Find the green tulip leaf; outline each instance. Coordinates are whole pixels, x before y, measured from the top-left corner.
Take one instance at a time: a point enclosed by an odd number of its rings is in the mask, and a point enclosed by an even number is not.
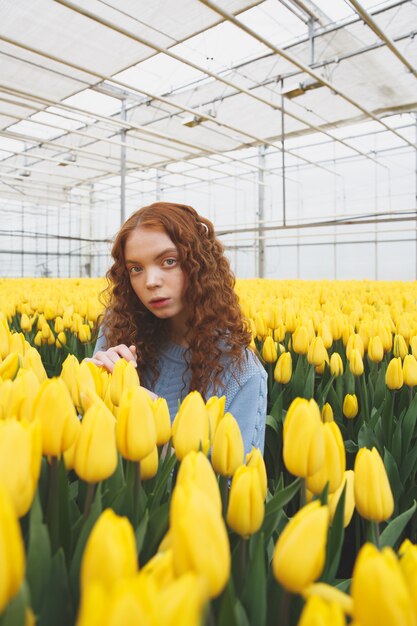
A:
[[[394,497],[394,501],[397,502],[405,490],[401,480],[397,464],[392,454],[385,447],[384,452],[384,464],[386,469],[390,484]]]
[[[346,482],[345,485],[337,505],[332,525],[329,530],[326,552],[326,561],[324,570],[321,579],[329,584],[334,582],[340,561],[344,538],[344,515],[346,491]]]
[[[267,578],[266,573],[265,550],[265,539],[262,533],[258,533],[250,538],[250,548],[249,552],[251,556],[246,568],[247,573],[245,583],[242,599],[243,604],[246,609],[251,624],[255,624],[258,626],[264,626],[266,619],[266,586]]]
[[[313,398],[314,394],[315,374],[315,369],[314,365],[310,365],[308,371],[303,391],[303,397],[307,399],[309,399]]]
[[[408,452],[400,466],[400,474],[403,484],[406,484],[406,482],[410,476],[412,474],[416,471],[417,459],[417,446]]]
[[[331,387],[332,389],[333,381],[335,380],[335,376],[333,374],[328,381],[324,388],[320,394],[320,397],[321,405],[323,405],[326,403],[328,394],[329,394]],[[326,367],[326,371],[328,371],[327,369]]]
[[[167,487],[168,481],[177,462],[176,456],[174,452],[170,453],[170,447],[158,472],[153,492],[150,496],[148,501],[150,512],[154,511],[159,505]]]
[[[250,622],[242,605],[236,597],[233,587],[233,581],[229,580],[227,587],[223,593],[219,612],[217,620],[209,620],[208,623],[216,623],[217,626],[250,626]]]
[[[416,510],[417,504],[415,500],[412,506],[392,520],[388,524],[380,536],[380,545],[381,547],[389,546],[394,548],[399,540],[404,529]]]
[[[29,520],[29,542],[26,560],[26,577],[30,592],[33,610],[37,613],[40,613],[44,595],[48,590],[48,583],[50,574],[51,558],[51,548],[48,530],[46,524],[43,523],[43,516],[40,503],[39,492],[37,491],[31,508]]]
[[[60,547],[52,559],[50,575],[48,586],[48,592],[45,596],[41,612],[37,626],[55,626],[58,624],[61,626],[70,626],[74,623],[75,611],[75,607],[71,597],[69,581],[64,552]]]
[[[168,529],[169,523],[169,510],[170,504],[169,502],[165,502],[157,509],[151,512],[149,518],[148,526],[146,534],[146,539],[143,543],[141,557],[141,567],[155,554],[159,544]]]
[[[140,521],[136,529],[135,535],[137,550],[139,556],[143,545],[146,533],[148,527],[149,517],[149,513],[148,509],[146,509],[141,520]]]
[[[278,418],[271,414],[266,416],[266,426],[268,426],[274,430],[278,435],[279,433],[280,427],[279,425]]]
[[[381,361],[380,367],[375,386],[373,401],[374,406],[378,408],[382,405],[386,394],[390,394],[390,390],[386,386],[385,380],[386,368],[387,367],[385,363]]]
[[[403,418],[401,422],[402,432],[402,439],[404,446],[402,452],[402,456],[405,457],[410,447],[416,427],[417,415],[417,393],[410,404],[408,409],[405,413]]]
[[[262,531],[266,541],[277,528],[282,520],[283,508],[296,494],[299,490],[301,485],[301,481],[298,477],[294,482],[282,489],[277,488],[275,493],[266,504],[264,521],[262,527]]]
[[[19,591],[6,606],[3,613],[0,616],[0,626],[25,626],[27,601],[23,584]]]
[[[294,393],[294,397],[300,396],[301,397],[303,396],[303,392],[305,385],[305,369],[304,365],[305,357],[302,355],[297,355],[297,361],[294,373],[291,382],[291,386]]]

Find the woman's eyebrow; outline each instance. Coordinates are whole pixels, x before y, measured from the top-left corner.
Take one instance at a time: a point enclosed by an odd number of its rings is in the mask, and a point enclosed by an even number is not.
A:
[[[170,248],[165,249],[161,252],[155,257],[155,260],[158,260],[168,254],[177,254],[178,250],[174,247],[170,247]],[[125,264],[140,264],[140,262],[136,260],[133,260],[125,259]]]

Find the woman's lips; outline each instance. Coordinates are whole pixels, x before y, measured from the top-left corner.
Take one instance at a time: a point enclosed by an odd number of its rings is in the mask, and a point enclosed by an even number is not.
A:
[[[170,298],[160,298],[152,300],[149,303],[152,308],[160,308],[164,306],[169,303]]]

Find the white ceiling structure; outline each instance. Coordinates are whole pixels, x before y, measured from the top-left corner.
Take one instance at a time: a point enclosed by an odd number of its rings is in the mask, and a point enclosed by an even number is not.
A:
[[[411,156],[417,148],[415,126],[417,106],[417,0],[393,0],[377,3],[371,0],[155,0],[0,0],[0,200],[9,201],[10,211],[18,202],[65,204],[94,190],[95,201],[118,202],[123,220],[126,202],[142,189],[175,189],[181,174],[181,185],[219,181],[224,186],[264,173],[291,181],[291,168],[307,167],[313,172],[335,173],[335,166],[324,157],[337,147],[338,159],[355,157],[384,169],[385,162],[366,137],[379,135],[388,150],[407,149]],[[258,157],[260,148],[275,156],[267,168]],[[285,188],[279,220],[286,225]]]

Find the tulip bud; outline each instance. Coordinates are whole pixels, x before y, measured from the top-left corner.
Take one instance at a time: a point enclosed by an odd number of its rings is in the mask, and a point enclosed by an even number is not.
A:
[[[21,333],[13,333],[10,335],[9,346],[10,353],[16,352],[22,356],[25,354],[26,348],[26,342],[24,334],[20,332]]]
[[[343,412],[344,416],[348,419],[352,419],[356,417],[358,413],[358,402],[357,398],[355,394],[346,394],[344,398],[343,405]]]
[[[11,352],[0,364],[0,377],[3,381],[8,379],[13,380],[17,374],[18,371],[21,364],[21,356],[16,352]]]
[[[212,443],[218,426],[220,422],[224,415],[226,396],[221,396],[220,398],[216,396],[212,396],[206,403],[206,408],[208,412],[209,416],[210,432],[210,437]]]
[[[257,532],[261,526],[264,518],[265,508],[263,494],[264,490],[259,478],[259,474],[256,468],[242,465],[236,471],[233,477],[230,491],[228,508],[227,513],[227,522],[230,528],[241,536],[245,538]]]
[[[417,335],[414,335],[410,340],[410,347],[413,355],[417,360]]]
[[[164,398],[159,397],[153,401],[153,410],[156,433],[156,445],[161,446],[168,442],[171,436],[171,423],[169,410],[167,402]]]
[[[388,477],[381,457],[374,446],[371,450],[361,447],[356,456],[354,468],[355,476],[354,486],[356,507],[360,515],[366,519],[380,522],[390,518],[394,510],[394,501]]]
[[[40,356],[39,352],[35,348],[31,347],[25,353],[22,359],[22,367],[29,370],[33,371],[37,378],[39,383],[43,383],[47,379],[47,375]]]
[[[308,351],[307,358],[309,363],[317,366],[321,366],[328,358],[327,351],[324,346],[323,340],[321,336],[316,336],[311,342]]]
[[[301,398],[296,398],[291,404],[285,418],[283,432],[283,458],[288,471],[297,476],[306,477],[318,471],[324,462],[324,444],[323,427],[318,406],[314,400],[308,400]]]
[[[298,622],[298,626],[344,626],[346,625],[343,609],[335,602],[327,602],[318,596],[312,594],[308,599],[304,607]]]
[[[354,474],[353,470],[346,470],[344,473],[344,477],[339,487],[334,493],[330,494],[328,504],[329,504],[330,522],[332,524],[338,503],[343,490],[346,484],[344,515],[344,527],[346,528],[350,522],[355,508],[354,489]]]
[[[386,372],[385,379],[386,384],[389,389],[393,390],[402,388],[403,384],[403,375],[402,362],[400,357],[392,358],[388,365]]]
[[[149,480],[155,477],[158,471],[159,465],[159,460],[158,449],[156,445],[155,445],[151,453],[144,458],[140,462],[140,479],[144,481]]]
[[[374,336],[369,339],[368,350],[368,355],[371,361],[378,363],[378,362],[382,361],[384,355],[384,351],[382,341],[378,334]]]
[[[249,467],[254,467],[257,469],[262,490],[263,498],[265,500],[267,492],[267,475],[266,468],[263,456],[259,449],[252,447],[251,452],[246,455],[246,465]]]
[[[351,351],[356,349],[359,353],[362,359],[364,355],[364,344],[362,338],[360,334],[354,333],[350,335],[346,345],[346,355],[349,361],[351,358]]]
[[[274,575],[284,588],[294,593],[300,593],[320,576],[324,567],[326,552],[326,545],[329,516],[328,505],[322,506],[320,501],[316,500],[308,504],[298,511],[287,524],[279,537],[274,550],[272,565]]]
[[[212,502],[202,491],[193,484],[188,482],[176,486],[171,500],[170,524],[175,575],[180,576],[188,572],[194,572],[204,580],[208,596],[212,598],[220,594],[229,580],[230,572],[230,548],[226,528],[221,515]]]
[[[17,593],[24,579],[25,563],[25,554],[23,541],[20,526],[15,514],[10,498],[4,488],[0,483],[0,561],[1,565],[0,588],[0,614],[2,614],[4,609],[8,603]]]
[[[29,423],[25,421],[19,422],[13,419],[0,422],[0,482],[8,493],[12,501],[17,516],[22,517],[27,513],[31,506],[36,489],[40,472],[42,452],[41,435],[41,430],[38,422]]]
[[[333,342],[333,337],[330,329],[326,322],[323,322],[319,324],[317,334],[322,337],[324,348],[328,349],[332,346]]]
[[[118,414],[116,424],[116,441],[118,450],[124,458],[133,461],[140,461],[149,455],[153,450],[156,444],[156,432],[152,405],[149,395],[145,389],[137,385],[133,388],[126,389],[121,396]]]
[[[403,364],[403,375],[404,383],[408,386],[413,387],[417,385],[417,361],[413,355],[407,354],[404,359]]]
[[[230,413],[226,413],[220,422],[215,434],[212,449],[212,464],[215,472],[223,476],[233,476],[238,467],[243,463],[244,457],[244,446],[240,428],[236,420]]]
[[[12,384],[5,412],[5,417],[31,421],[33,416],[33,406],[35,398],[39,390],[40,386],[39,382],[34,372],[27,370],[21,368]]]
[[[321,413],[322,420],[324,423],[328,423],[334,421],[334,417],[333,410],[331,406],[327,401],[323,406]]]
[[[292,350],[298,354],[307,354],[309,346],[309,337],[307,329],[305,326],[298,326],[292,335]]]
[[[267,336],[268,332],[268,328],[266,320],[263,315],[259,314],[257,314],[254,321],[256,330],[257,338],[260,340]]]
[[[9,349],[10,333],[8,329],[4,324],[0,323],[0,355],[1,359],[4,359],[9,353]]]
[[[400,566],[411,596],[414,608],[415,615],[417,616],[417,545],[412,544],[407,538],[401,545],[399,549],[400,562]]]
[[[117,451],[115,433],[115,420],[111,412],[101,403],[97,403],[92,405],[84,414],[74,455],[74,468],[78,476],[83,480],[90,483],[94,483],[99,482],[108,478],[113,474],[117,466]]]
[[[190,482],[206,494],[210,499],[216,509],[221,514],[222,510],[222,506],[219,487],[212,465],[205,455],[201,452],[191,451],[182,459],[178,472],[176,485],[180,485],[186,482]]]
[[[83,591],[93,583],[99,583],[104,586],[106,591],[110,591],[119,580],[134,576],[138,572],[137,552],[133,528],[127,518],[116,515],[112,509],[105,509],[97,520],[88,538],[81,563],[80,582]]]
[[[23,313],[21,317],[20,322],[21,329],[26,332],[30,332],[32,329],[32,323],[27,314]]]
[[[116,363],[113,370],[110,385],[110,397],[113,404],[117,407],[119,405],[122,394],[124,390],[138,387],[140,383],[136,368],[135,367],[133,361],[127,361],[121,357]]]
[[[290,381],[292,374],[292,360],[290,352],[285,352],[279,357],[274,370],[274,380],[279,383],[286,384]]]
[[[405,340],[403,336],[397,334],[394,338],[394,343],[393,348],[394,356],[403,360],[408,353],[408,348]]]
[[[343,438],[337,424],[334,422],[327,422],[323,424],[324,448],[324,462],[317,472],[307,477],[306,482],[307,488],[314,494],[319,495],[323,490],[327,483],[329,484],[329,493],[334,492],[339,486],[343,478],[346,465],[346,458]]]
[[[364,367],[362,358],[360,352],[356,348],[352,348],[350,352],[349,365],[350,370],[354,376],[361,376],[364,371]]]
[[[210,449],[209,428],[209,415],[205,405],[204,401],[199,392],[194,391],[189,393],[182,403],[172,425],[172,438],[177,458],[181,461],[186,454],[192,450],[197,451],[201,449],[206,455]]]
[[[275,363],[278,357],[276,344],[271,336],[267,336],[264,341],[262,349],[262,356],[263,360],[267,363]]]
[[[340,354],[336,352],[335,352],[331,355],[330,360],[330,371],[331,375],[337,377],[344,374],[342,373],[344,372],[343,363]]]
[[[387,625],[415,626],[416,618],[413,609],[412,599],[396,556],[392,549],[387,547],[380,551],[372,544],[366,543],[361,549],[356,559],[351,586],[351,593],[353,600],[353,615],[355,622],[362,626]]]

